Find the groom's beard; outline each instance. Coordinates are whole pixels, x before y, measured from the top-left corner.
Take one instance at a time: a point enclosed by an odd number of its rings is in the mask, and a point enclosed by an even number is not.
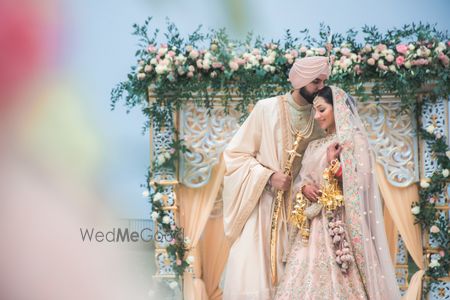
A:
[[[313,101],[317,95],[317,91],[316,93],[310,93],[304,88],[306,87],[301,87],[299,91],[300,95],[306,100],[307,100],[308,103],[312,104],[313,102]]]

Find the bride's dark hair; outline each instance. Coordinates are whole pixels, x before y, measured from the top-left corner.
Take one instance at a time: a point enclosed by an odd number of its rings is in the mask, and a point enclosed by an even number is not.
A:
[[[317,97],[321,97],[324,98],[327,103],[333,105],[333,99],[332,90],[329,86],[325,86],[317,93]]]

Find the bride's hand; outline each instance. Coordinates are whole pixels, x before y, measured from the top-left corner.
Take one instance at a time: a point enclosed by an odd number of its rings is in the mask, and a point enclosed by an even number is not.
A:
[[[321,193],[319,189],[319,186],[315,184],[308,184],[304,185],[301,191],[306,198],[310,201],[313,202],[317,202],[318,198],[319,196],[320,198]]]
[[[327,161],[329,164],[332,160],[337,159],[338,159],[339,155],[340,154],[342,150],[342,146],[337,142],[333,142],[335,143],[330,144],[327,149]]]

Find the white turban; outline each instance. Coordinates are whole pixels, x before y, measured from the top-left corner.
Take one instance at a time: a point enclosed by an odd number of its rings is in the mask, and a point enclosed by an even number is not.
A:
[[[327,79],[330,72],[328,62],[328,58],[323,56],[312,56],[299,59],[295,62],[290,70],[289,75],[289,79],[294,89],[299,89],[305,86],[310,83],[321,75],[325,75]]]

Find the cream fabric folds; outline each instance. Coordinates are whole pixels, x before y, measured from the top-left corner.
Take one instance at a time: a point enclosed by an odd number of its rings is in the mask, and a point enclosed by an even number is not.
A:
[[[224,237],[223,216],[219,216],[212,218],[210,217],[204,231],[200,244],[202,262],[203,278],[208,296],[209,300],[221,300],[223,295],[222,291],[219,287],[220,279],[228,258],[229,248],[228,240]]]
[[[201,257],[198,250],[197,246],[202,233],[208,220],[218,192],[220,188],[225,170],[225,166],[222,158],[217,166],[214,167],[210,180],[207,185],[198,189],[194,189],[188,188],[182,185],[178,185],[176,193],[180,204],[180,221],[181,225],[184,229],[184,235],[192,240],[191,249],[188,255],[193,255],[195,259],[194,266],[194,277],[189,273],[184,273],[184,299],[189,300],[199,300],[208,299],[206,289],[202,277]]]
[[[383,167],[379,164],[377,164],[376,169],[379,186],[385,202],[390,214],[404,241],[406,247],[414,261],[420,270],[415,274],[413,275],[407,292],[403,299],[413,300],[414,299],[420,299],[424,265],[422,255],[422,248],[421,230],[419,225],[414,223],[414,218],[411,212],[411,204],[419,199],[418,190],[417,186],[414,184],[404,188],[395,187],[389,183],[385,176]]]
[[[224,206],[224,227],[225,233],[230,242],[231,247],[225,275],[224,294],[224,299],[271,299],[274,290],[270,278],[270,227],[272,215],[274,193],[265,187],[270,176],[275,171],[280,171],[286,159],[288,149],[292,149],[292,137],[289,131],[289,114],[287,106],[287,98],[292,96],[288,94],[282,97],[277,97],[261,100],[256,104],[252,112],[233,138],[224,154],[227,169],[224,184],[223,198]],[[278,243],[278,274],[283,274],[283,257],[287,248],[288,230],[286,223],[286,211],[280,221]],[[309,140],[305,140],[300,150],[303,154]],[[311,138],[316,138],[320,132],[315,130]],[[309,119],[310,112],[305,112],[305,116]]]
[[[398,230],[386,206],[384,206],[384,218],[386,233],[386,235],[388,243],[390,255],[391,255],[392,263],[395,264],[396,260],[396,254],[398,250],[397,244],[398,242]]]

